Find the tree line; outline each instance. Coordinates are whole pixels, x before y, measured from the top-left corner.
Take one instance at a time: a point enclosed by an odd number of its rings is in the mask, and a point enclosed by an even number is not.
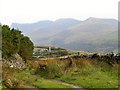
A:
[[[29,38],[29,37],[23,35],[21,31],[17,29],[12,28],[12,30],[9,26],[5,25],[0,25],[0,27],[2,31],[2,57],[4,58],[8,58],[12,56],[10,55],[16,54],[16,53],[20,55],[24,60],[30,59],[32,57],[33,51],[34,46],[33,43]]]

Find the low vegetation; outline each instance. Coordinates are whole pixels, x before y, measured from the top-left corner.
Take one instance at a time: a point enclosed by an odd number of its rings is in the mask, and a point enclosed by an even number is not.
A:
[[[81,86],[85,88],[118,88],[118,64],[115,64],[112,66],[105,62],[97,62],[93,59],[85,58],[82,58],[78,59],[71,59],[60,61],[62,60],[51,59],[53,60],[48,60],[46,66],[43,68],[42,66],[37,69],[36,73],[42,77],[46,78],[60,80],[69,83]],[[39,64],[40,66],[40,61]]]
[[[0,24],[0,26],[2,29],[2,54],[3,58],[8,58],[12,56],[12,55],[17,53],[25,60],[30,59],[32,57],[33,49],[33,44],[31,40],[30,41],[29,37],[23,35],[22,32],[13,28],[14,29],[10,29],[9,26],[5,25],[1,26]]]
[[[3,88],[70,88],[72,87],[59,83],[61,82],[54,82],[50,80],[47,80],[39,76],[34,74],[34,70],[32,69],[33,70],[26,69],[22,70],[18,70],[12,69],[6,66],[4,66],[3,71],[4,69],[3,75],[4,73],[3,78]]]
[[[79,58],[75,59],[73,58],[69,58],[65,60],[62,60],[54,58],[43,58],[41,59],[35,60],[31,60],[27,61],[28,66],[27,68],[23,70],[19,70],[15,69],[9,67],[5,64],[3,68],[3,77],[3,85],[8,88],[8,87],[11,88],[17,87],[18,88],[54,88],[70,88],[70,86],[63,85],[62,83],[58,82],[51,81],[52,79],[56,80],[79,86],[85,88],[118,88],[118,64],[116,63],[112,64],[112,65],[102,60],[103,61],[97,61],[96,59],[86,58]],[[46,60],[43,60],[44,59]]]

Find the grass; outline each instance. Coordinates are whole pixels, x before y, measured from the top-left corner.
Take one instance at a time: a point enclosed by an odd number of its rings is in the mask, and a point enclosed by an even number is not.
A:
[[[85,88],[118,88],[118,79],[117,75],[115,75],[110,72],[104,72],[98,69],[95,70],[97,71],[92,71],[91,73],[86,71],[80,71],[77,73],[72,74],[70,73],[63,76],[58,80],[62,80],[69,83],[75,84],[81,86]]]
[[[61,80],[74,84],[79,85],[85,88],[118,88],[118,68],[110,67],[106,64],[104,66],[103,64],[101,68],[101,65],[98,65],[97,67],[93,65],[87,66],[86,67],[81,69],[80,68],[76,68],[78,69],[77,72],[75,71],[71,73],[67,73],[67,74],[62,76],[60,79]]]
[[[39,80],[33,83],[36,87],[41,88],[70,88],[72,87],[68,86],[62,84],[58,82],[54,82],[49,80],[41,80],[43,79]]]
[[[15,70],[17,71],[13,70],[13,71],[15,71],[10,74],[8,75],[10,76],[6,76],[8,80],[9,79],[10,80],[10,84],[11,84],[14,86],[9,87],[11,88],[15,88],[13,87],[18,88],[70,88],[72,87],[63,84],[59,82],[56,82],[49,80],[44,79],[39,76],[34,74],[34,70],[30,70],[26,69],[27,70]],[[7,83],[8,83],[7,79],[6,82]],[[11,71],[10,69],[9,71]],[[13,84],[14,82],[14,85]]]
[[[44,75],[44,78],[53,78],[58,80],[65,81],[65,82],[73,84],[78,85],[81,87],[86,88],[118,88],[118,66],[117,64],[113,66],[111,66],[104,62],[97,62],[93,60],[84,58],[84,59],[73,60],[73,62],[71,66],[72,67],[68,67],[69,61],[68,62],[64,61],[63,62],[55,60],[51,61],[49,62],[48,60],[48,67],[44,70],[39,73],[41,76]],[[58,77],[54,77],[56,76],[58,75]],[[52,64],[50,63],[52,62]],[[67,70],[66,68],[67,66]],[[52,72],[52,76],[51,74]],[[55,73],[56,72],[58,73]],[[62,74],[59,74],[60,73]]]
[[[62,84],[58,82],[52,82],[54,81],[44,79],[39,76],[35,75],[31,75],[30,72],[26,71],[22,71],[24,72],[20,72],[18,75],[17,73],[18,77],[17,78],[23,81],[25,81],[25,82],[38,88],[70,88],[70,87]]]
[[[0,85],[0,90],[2,90],[2,85]]]
[[[55,82],[48,79],[54,79],[63,81],[71,84],[78,85],[81,87],[86,88],[118,88],[118,64],[113,64],[115,65],[111,66],[104,62],[96,62],[95,60],[84,58],[80,59],[76,59],[72,60],[72,64],[70,64],[70,60],[65,60],[61,61],[56,59],[52,59],[47,61],[45,69],[41,69],[35,65],[34,61],[30,61],[29,64],[28,69],[22,70],[17,70],[8,68],[6,64],[4,65],[3,70],[3,79],[5,80],[4,85],[5,83],[9,84],[8,87],[12,87],[12,88],[16,87],[20,88],[24,88],[28,87],[29,88],[33,87],[40,88],[72,88],[69,86],[67,86],[63,84],[60,82]],[[40,61],[39,64],[41,64]],[[42,64],[44,64],[43,61]]]

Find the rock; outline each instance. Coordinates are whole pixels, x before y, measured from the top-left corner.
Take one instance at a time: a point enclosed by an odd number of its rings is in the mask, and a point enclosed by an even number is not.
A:
[[[9,64],[7,65],[11,68],[22,69],[26,68],[26,66],[25,62],[21,57],[19,54],[14,54],[7,60],[3,59],[4,63]]]

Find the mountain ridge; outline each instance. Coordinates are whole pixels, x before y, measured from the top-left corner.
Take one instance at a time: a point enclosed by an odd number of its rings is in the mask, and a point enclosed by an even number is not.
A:
[[[107,51],[112,51],[116,49],[117,49],[117,33],[118,21],[114,19],[109,19],[97,18],[91,17],[83,21],[75,19],[69,18],[64,18],[53,21],[45,25],[42,25],[46,27],[38,26],[39,29],[33,30],[28,30],[31,32],[26,32],[31,38],[35,44],[36,45],[54,45],[69,49],[75,49],[79,50],[83,49],[89,51],[101,51],[100,47],[101,48],[103,48],[102,51],[104,48],[106,52]],[[112,35],[113,32],[117,32]],[[107,50],[105,49],[109,48],[109,50]],[[100,45],[96,44],[99,43]],[[14,27],[14,26],[15,25],[11,26]],[[43,28],[40,28],[41,27]]]

